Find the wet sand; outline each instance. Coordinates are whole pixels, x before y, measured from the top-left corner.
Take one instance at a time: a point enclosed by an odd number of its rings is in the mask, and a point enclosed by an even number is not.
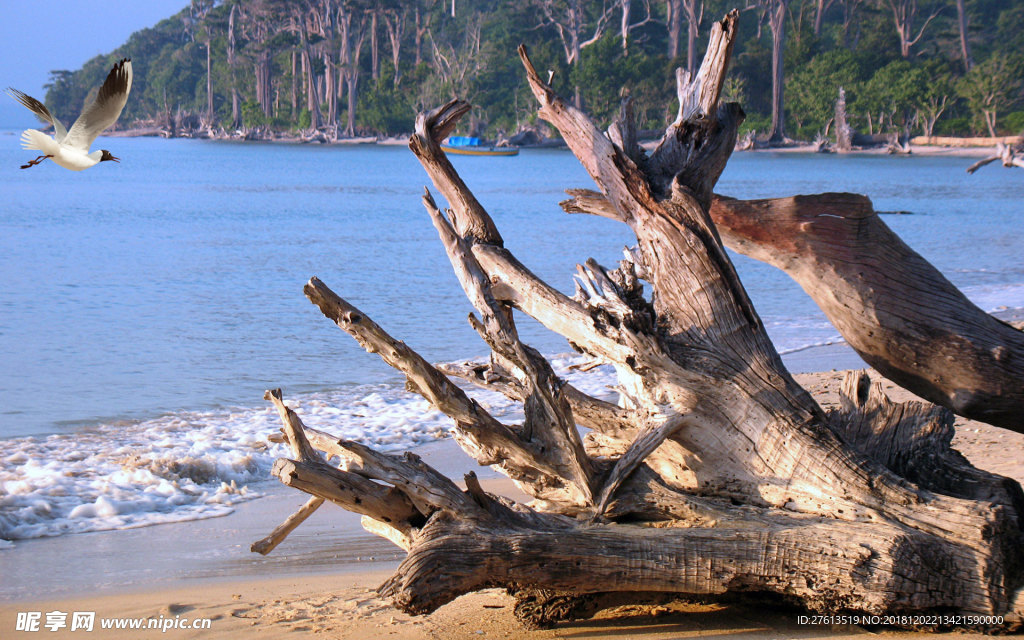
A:
[[[799,623],[800,611],[753,605],[674,605],[643,609],[633,608],[605,611],[593,620],[564,624],[547,631],[526,631],[513,618],[510,599],[497,589],[468,595],[427,616],[413,617],[397,612],[376,596],[374,589],[391,573],[405,554],[388,542],[362,531],[358,517],[327,504],[266,558],[247,549],[305,501],[305,495],[270,483],[257,489],[268,495],[241,505],[229,516],[193,522],[17,542],[14,548],[0,551],[0,637],[32,637],[14,631],[19,612],[52,612],[96,612],[96,619],[128,617],[181,625],[183,620],[210,619],[209,629],[127,630],[96,630],[93,637],[114,638],[164,637],[175,638],[294,638],[298,637],[419,639],[424,638],[652,638],[742,637],[751,640],[775,638],[838,638],[868,634],[907,638],[924,634],[867,630],[852,626],[813,626]],[[1024,481],[1024,435],[958,418],[954,446],[979,467]],[[479,469],[450,439],[416,449],[425,460],[453,479],[475,469],[488,490],[515,496],[510,483],[488,469]],[[864,366],[846,345],[838,344],[786,355],[787,365],[796,372],[820,365]],[[835,402],[843,371],[797,374],[797,379],[826,407]],[[44,637],[81,637],[82,631],[40,629]],[[911,399],[910,393],[887,383],[886,390],[894,400]],[[958,633],[957,638],[982,636]]]

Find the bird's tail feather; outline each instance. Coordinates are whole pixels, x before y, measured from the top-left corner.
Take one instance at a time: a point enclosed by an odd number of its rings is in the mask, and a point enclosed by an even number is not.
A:
[[[59,145],[49,136],[40,131],[33,129],[29,129],[22,132],[21,139],[22,148],[26,150],[38,150],[51,155]]]

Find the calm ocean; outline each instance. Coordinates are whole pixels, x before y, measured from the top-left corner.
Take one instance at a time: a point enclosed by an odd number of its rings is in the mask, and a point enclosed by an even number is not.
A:
[[[398,377],[319,314],[301,292],[313,274],[432,361],[479,357],[487,350],[464,320],[470,310],[418,198],[429,179],[405,147],[333,147],[147,139],[100,139],[121,161],[74,174],[48,163],[22,172],[17,167],[33,154],[19,150],[16,132],[0,130],[0,464],[0,539],[16,539],[217,515],[257,492],[246,486],[263,480],[275,452],[264,450],[265,434],[278,427],[261,394],[278,385],[315,425],[396,448],[443,435],[445,420],[402,391]],[[733,156],[718,192],[745,198],[836,191],[867,193],[880,211],[906,211],[884,220],[982,308],[1024,307],[1024,173],[992,167],[968,177],[969,158],[838,156],[757,153]],[[574,265],[589,257],[613,266],[630,237],[624,226],[591,216],[565,216],[557,206],[565,188],[592,186],[568,151],[525,151],[515,158],[455,158],[455,165],[496,221],[510,248],[541,277],[569,292]],[[802,291],[780,271],[737,257],[740,275],[781,352],[837,340],[837,333]],[[569,351],[563,340],[523,321],[525,340],[551,355]],[[610,381],[599,376],[588,385],[597,391]]]

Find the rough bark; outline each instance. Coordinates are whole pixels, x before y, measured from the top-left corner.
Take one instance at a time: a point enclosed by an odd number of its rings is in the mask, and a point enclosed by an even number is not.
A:
[[[977,308],[931,264],[903,242],[878,216],[867,197],[851,194],[824,194],[757,201],[738,201],[720,197],[711,213],[728,247],[784,269],[815,300],[850,345],[871,365],[884,375],[927,400],[949,408],[960,415],[1024,433],[1024,333]]]
[[[639,244],[615,270],[588,260],[578,271],[579,289],[571,298],[539,280],[504,247],[494,222],[448,163],[438,145],[469,107],[457,100],[419,117],[410,146],[451,206],[446,216],[426,193],[423,202],[475,313],[469,321],[493,351],[488,365],[445,368],[477,382],[495,385],[524,404],[524,424],[503,425],[437,368],[314,278],[305,293],[337,325],[406,376],[408,387],[453,419],[455,440],[480,463],[496,467],[535,500],[528,505],[487,494],[470,474],[465,491],[412,455],[390,456],[304,427],[282,403],[278,406],[296,460],[279,460],[274,472],[284,482],[373,519],[368,529],[397,542],[409,555],[379,591],[405,611],[424,614],[467,592],[500,585],[520,595],[519,614],[540,624],[587,613],[578,598],[594,603],[610,591],[641,599],[652,592],[701,595],[751,591],[779,593],[815,610],[889,613],[941,611],[1008,616],[1021,606],[1022,546],[1020,489],[1014,482],[976,471],[948,449],[951,419],[944,409],[888,403],[860,378],[849,380],[843,407],[826,414],[786,370],[736,274],[710,216],[713,188],[733,148],[743,114],[738,105],[718,103],[739,15],[734,11],[712,29],[707,56],[696,75],[678,74],[679,114],[650,156],[636,145],[628,104],[607,136],[541,79],[523,48],[519,50],[541,117],[556,127],[602,192],[594,200],[633,230]],[[619,376],[620,407],[588,396],[558,380],[547,361],[518,338],[511,310],[517,308],[563,336],[595,361],[612,365]],[[949,468],[966,481],[951,487],[941,471]],[[333,468],[309,448],[341,461]],[[577,424],[593,430],[581,439]],[[653,289],[648,300],[641,279]]]
[[[902,241],[878,216],[867,197],[855,194],[835,193],[746,201],[716,195],[709,211],[726,247],[784,270],[811,296],[850,345],[874,369],[918,395],[961,416],[1024,433],[1024,333],[978,308],[931,264]],[[579,189],[568,192],[575,197],[561,204],[566,211],[620,219],[615,209],[597,192]],[[1010,167],[1002,153],[975,163],[968,172],[1000,159]]]

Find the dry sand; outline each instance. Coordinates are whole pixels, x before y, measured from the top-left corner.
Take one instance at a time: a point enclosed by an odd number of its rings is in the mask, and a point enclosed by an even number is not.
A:
[[[306,536],[286,541],[275,553],[306,557],[306,562],[235,565],[235,571],[221,571],[219,578],[193,570],[158,587],[123,584],[99,594],[88,588],[77,588],[62,597],[55,588],[23,597],[7,593],[0,605],[0,638],[156,638],[394,638],[398,640],[484,638],[526,639],[569,638],[742,638],[753,640],[784,638],[838,638],[869,635],[897,638],[924,638],[926,634],[840,626],[814,626],[798,624],[799,611],[774,606],[749,604],[676,605],[603,611],[593,620],[565,623],[546,631],[526,631],[514,620],[510,598],[495,589],[465,596],[427,616],[411,617],[389,607],[373,590],[391,573],[399,557],[382,542],[367,542],[366,537],[350,538],[349,553],[389,553],[389,562],[358,563],[350,556],[336,557],[328,540],[355,536],[353,520],[344,524],[311,522]],[[231,517],[187,525],[175,525],[97,535],[128,542],[124,554],[106,554],[105,560],[115,563],[142,540],[155,562],[162,548],[173,543],[179,558],[201,548],[207,535],[217,544],[218,522],[221,537],[240,547],[269,530],[301,496],[266,500],[273,509],[259,509],[231,525]],[[954,445],[979,467],[1024,481],[1024,436],[959,418]],[[8,554],[27,554],[41,568],[38,577],[62,562],[58,549],[101,537],[69,536],[32,547],[0,552],[1,582],[20,580],[29,585],[28,569],[13,562]],[[18,612],[40,612],[44,624],[46,612],[96,612],[95,632],[50,631],[42,625],[37,633],[15,633]],[[160,621],[210,619],[209,630],[99,630],[100,618],[154,618]],[[826,406],[835,402],[842,371],[817,374],[800,374],[796,377]],[[448,444],[426,451],[449,472],[465,465]],[[894,400],[911,399],[911,394],[889,383],[886,390]],[[176,531],[187,532],[172,542],[159,536]],[[489,488],[506,490],[507,486],[491,478]],[[981,638],[981,634],[957,633],[956,638]]]

